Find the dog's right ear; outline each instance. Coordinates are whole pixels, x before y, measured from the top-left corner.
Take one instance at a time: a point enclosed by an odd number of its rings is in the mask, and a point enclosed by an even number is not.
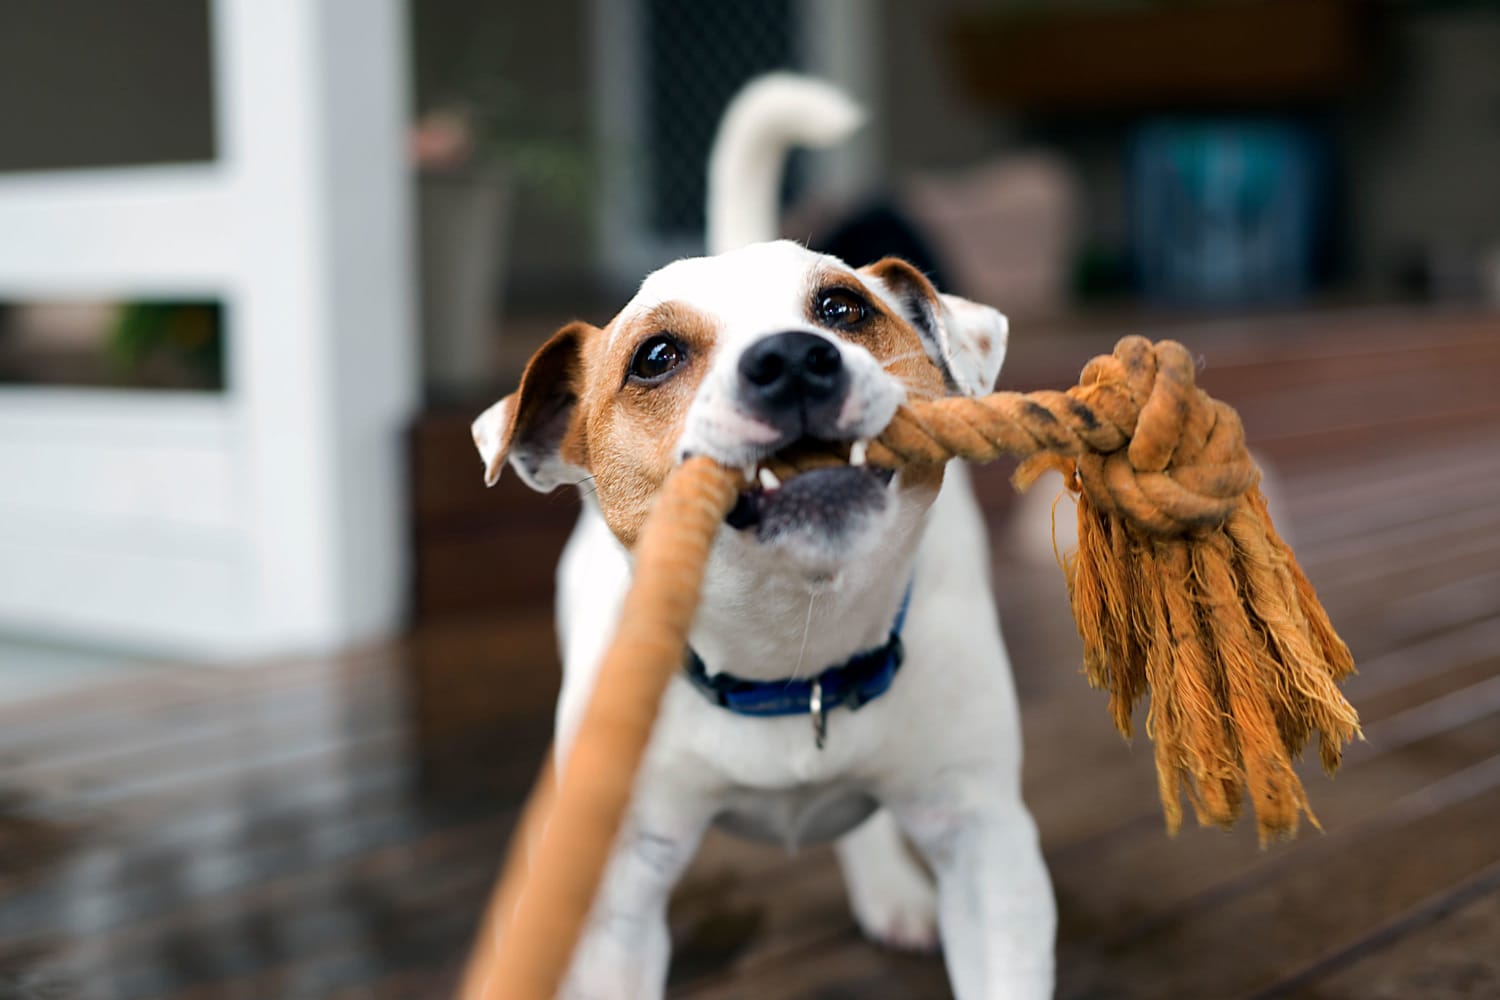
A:
[[[901,258],[887,257],[861,270],[878,278],[902,305],[904,314],[917,330],[930,357],[943,371],[951,392],[976,398],[989,394],[993,389],[1006,353],[1008,338],[1008,320],[998,310],[954,295],[939,293],[918,269]]]
[[[587,476],[587,449],[580,421],[573,420],[577,407],[584,342],[597,330],[589,324],[575,321],[559,330],[532,357],[524,371],[519,389],[490,407],[475,420],[470,428],[484,465],[486,486],[495,485],[507,459],[523,481],[537,491],[548,492],[560,485],[577,483]]]

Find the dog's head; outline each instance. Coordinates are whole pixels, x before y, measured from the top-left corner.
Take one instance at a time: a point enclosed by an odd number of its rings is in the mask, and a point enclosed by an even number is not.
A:
[[[794,243],[779,240],[711,257],[680,260],[650,275],[627,306],[603,329],[577,322],[561,329],[531,358],[518,391],[488,409],[472,426],[490,484],[508,461],[527,484],[543,492],[568,483],[588,484],[612,533],[632,547],[662,481],[685,455],[705,455],[731,466],[752,469],[767,458],[834,452],[848,461],[780,480],[764,472],[755,475],[720,534],[733,557],[814,576],[834,574],[903,525],[915,528],[942,480],[940,467],[895,474],[861,465],[862,442],[879,434],[904,399],[990,392],[1006,352],[1007,320],[993,309],[939,293],[909,264],[892,258],[858,270]]]

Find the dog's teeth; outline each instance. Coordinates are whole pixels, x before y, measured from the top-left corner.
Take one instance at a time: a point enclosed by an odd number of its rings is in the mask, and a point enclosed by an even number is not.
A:
[[[752,462],[743,467],[743,473],[746,481],[752,483],[756,481],[757,477],[757,467],[758,463]]]
[[[868,446],[868,442],[864,440],[856,440],[851,446],[849,456],[849,465],[857,467],[863,467],[866,463]]]
[[[892,474],[891,478],[886,487],[888,493],[895,494],[899,489],[900,476],[901,472],[898,470]]]
[[[759,471],[759,481],[764,489],[769,491],[779,489],[782,483],[777,476],[768,468],[761,467]]]

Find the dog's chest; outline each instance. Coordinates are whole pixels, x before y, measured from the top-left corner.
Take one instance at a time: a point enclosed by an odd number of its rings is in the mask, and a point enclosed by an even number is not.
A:
[[[724,806],[715,818],[716,825],[737,835],[793,848],[830,841],[853,829],[877,810],[878,802],[866,789],[841,780],[775,789],[736,787],[725,796]]]

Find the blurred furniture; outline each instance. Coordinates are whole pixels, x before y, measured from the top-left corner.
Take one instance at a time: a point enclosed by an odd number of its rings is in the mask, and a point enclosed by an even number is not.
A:
[[[508,468],[494,488],[486,488],[469,431],[470,420],[489,403],[431,406],[416,420],[410,435],[412,619],[417,634],[403,677],[411,702],[412,734],[421,762],[419,775],[424,792],[468,799],[492,780],[496,767],[514,773],[516,759],[529,763],[550,735],[551,712],[560,678],[555,637],[551,620],[556,565],[580,506],[573,488],[540,495],[523,484]]]
[[[417,216],[419,235],[422,365],[425,388],[442,396],[460,393],[490,379],[496,367],[496,325],[501,309],[501,280],[506,262],[507,216],[512,191],[508,176],[497,169],[473,169],[419,174]]]
[[[931,236],[956,285],[946,290],[997,306],[1011,318],[1058,313],[1066,304],[1078,207],[1077,196],[1068,167],[1059,158],[1041,153],[1007,155],[962,171],[917,173],[902,186],[904,203]]]
[[[229,322],[226,393],[170,393],[0,386],[0,628],[219,659],[331,646],[390,630],[401,618],[406,591],[399,437],[415,398],[403,143],[405,14],[401,0],[311,0],[303,3],[215,0],[210,5],[218,158],[208,163],[0,175],[0,299],[202,297],[223,302]]]
[[[1020,13],[981,9],[952,16],[947,39],[962,84],[972,99],[987,106],[1040,111],[1091,111],[1308,100],[1345,90],[1357,79],[1365,58],[1361,5],[1354,0],[1250,0],[1246,2],[1137,4],[1087,7],[1037,4]]]
[[[1328,209],[1326,162],[1320,143],[1309,128],[1273,121],[1212,119],[1208,120],[1160,120],[1144,123],[1135,134],[1130,175],[1131,241],[1139,286],[1147,298],[1162,302],[1228,306],[1261,305],[1295,300],[1312,287],[1315,251]]]
[[[429,407],[416,422],[410,436],[411,535],[413,578],[413,621],[418,624],[489,615],[500,609],[527,608],[544,615],[552,607],[553,573],[564,542],[577,517],[579,501],[573,488],[542,495],[528,488],[507,468],[494,488],[485,488],[480,462],[469,431],[470,422],[488,403]]]

